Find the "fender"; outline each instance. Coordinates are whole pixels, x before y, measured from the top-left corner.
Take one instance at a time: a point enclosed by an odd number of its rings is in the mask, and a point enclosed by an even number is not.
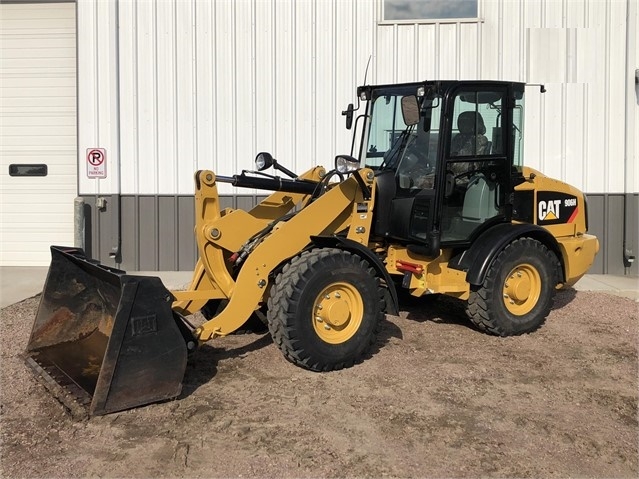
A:
[[[311,236],[311,240],[315,246],[322,247],[333,247],[345,250],[353,253],[366,259],[377,272],[379,276],[383,278],[386,284],[392,305],[387,301],[386,309],[388,314],[399,315],[399,304],[397,292],[393,280],[378,256],[370,250],[359,243],[343,237],[335,236]]]
[[[561,279],[563,283],[563,259],[558,243],[551,233],[538,225],[530,224],[523,224],[501,223],[490,228],[479,235],[468,249],[451,259],[447,265],[451,268],[467,272],[466,281],[472,285],[479,285],[483,284],[487,272],[495,257],[510,243],[516,239],[524,236],[536,239],[554,252],[558,259],[562,264]]]

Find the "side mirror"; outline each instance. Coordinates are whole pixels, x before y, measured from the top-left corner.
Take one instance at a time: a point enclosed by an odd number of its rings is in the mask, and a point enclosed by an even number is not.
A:
[[[342,115],[347,117],[346,118],[346,127],[349,131],[352,127],[353,119],[354,106],[351,102],[345,111],[342,111]]]
[[[405,124],[409,126],[415,125],[419,123],[419,117],[420,119],[419,110],[420,110],[418,101],[416,95],[411,95],[409,96],[405,96],[401,98],[401,106],[403,119]]]

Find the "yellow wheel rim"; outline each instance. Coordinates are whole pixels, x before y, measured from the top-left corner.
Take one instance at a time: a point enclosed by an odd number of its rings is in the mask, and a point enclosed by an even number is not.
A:
[[[521,316],[529,313],[537,304],[541,294],[542,286],[541,276],[536,268],[529,264],[521,264],[514,268],[508,275],[504,283],[503,292],[503,297],[504,303],[508,311],[514,315]]]
[[[322,290],[313,304],[313,324],[316,334],[324,341],[331,344],[339,344],[348,341],[358,330],[362,322],[364,310],[363,301],[359,292],[352,284],[341,282],[331,284]]]

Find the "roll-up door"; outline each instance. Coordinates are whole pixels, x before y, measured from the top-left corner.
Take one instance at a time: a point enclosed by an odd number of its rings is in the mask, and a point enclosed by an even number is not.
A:
[[[73,245],[73,205],[77,190],[76,117],[76,76],[75,3],[8,3],[0,6],[0,266],[31,266],[46,265],[50,262],[49,248],[50,244]]]

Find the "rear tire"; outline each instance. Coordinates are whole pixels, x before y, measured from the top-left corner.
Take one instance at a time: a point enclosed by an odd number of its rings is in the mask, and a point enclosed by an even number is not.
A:
[[[558,279],[557,275],[560,265],[556,256],[544,245],[538,241],[530,238],[519,238],[508,245],[498,255],[489,268],[481,288],[471,291],[466,310],[468,317],[481,331],[500,336],[510,336],[524,334],[538,329],[544,322],[550,311]]]
[[[361,257],[339,249],[323,248],[304,252],[292,259],[276,278],[268,302],[268,321],[271,337],[289,361],[304,368],[315,371],[330,371],[348,367],[361,360],[374,342],[385,308],[384,296],[374,269]]]

